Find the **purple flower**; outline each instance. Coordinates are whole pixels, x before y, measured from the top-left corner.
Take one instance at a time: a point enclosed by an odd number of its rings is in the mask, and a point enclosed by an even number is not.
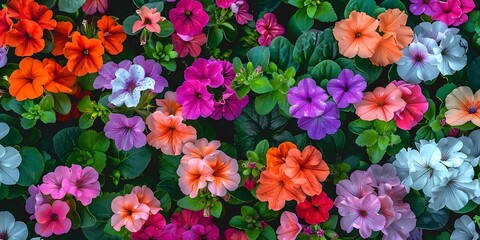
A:
[[[297,87],[290,88],[287,94],[287,99],[290,105],[290,113],[293,117],[297,118],[306,117],[314,118],[322,114],[325,110],[327,104],[325,101],[329,98],[325,91],[321,87],[317,86],[315,81],[310,78],[305,78],[299,82]]]
[[[32,214],[30,218],[31,220],[35,219],[35,212],[39,206],[46,203],[50,203],[49,199],[44,197],[44,196],[40,191],[35,185],[31,185],[28,189],[30,196],[26,201],[25,209],[27,213]]]
[[[160,93],[162,92],[164,88],[168,86],[168,83],[166,79],[160,75],[162,73],[162,69],[161,65],[154,60],[150,59],[145,59],[145,57],[140,55],[134,58],[133,61],[134,64],[137,64],[143,67],[145,71],[145,77],[147,77],[151,78],[155,80],[155,84],[154,89],[151,91],[155,93]]]
[[[427,15],[432,16],[436,10],[439,6],[438,5],[439,0],[410,0],[411,4],[409,8],[411,12],[415,15],[422,15],[423,13]]]
[[[220,87],[224,83],[223,70],[222,64],[216,61],[211,61],[203,58],[199,58],[189,67],[185,70],[184,75],[186,81],[194,80],[198,81],[204,85],[214,88]]]
[[[213,94],[209,93],[206,86],[196,80],[186,81],[178,88],[176,92],[177,96],[177,101],[182,107],[182,113],[185,119],[196,119],[200,116],[205,117],[203,118],[210,116],[214,110],[214,105]]]
[[[223,69],[222,72],[223,77],[224,79],[223,86],[227,88],[229,88],[234,79],[236,75],[235,70],[234,72],[233,64],[228,61],[221,60],[217,60],[217,62],[221,64]]]
[[[244,97],[241,101],[237,96],[235,91],[229,88],[227,88],[223,93],[223,98],[219,101],[214,103],[215,111],[209,116],[217,121],[223,117],[228,120],[233,120],[237,118],[241,113],[244,107],[248,104],[249,100],[248,95]]]
[[[134,64],[129,67],[128,71],[123,68],[119,68],[115,73],[116,78],[111,82],[112,88],[112,95],[109,96],[109,101],[114,105],[118,107],[124,104],[128,107],[135,107],[139,104],[141,96],[141,92],[145,90],[153,90],[155,85],[155,80],[145,75],[145,70],[141,65]]]
[[[109,62],[103,65],[99,72],[99,74],[96,78],[92,86],[96,89],[112,89],[111,82],[116,78],[115,73],[119,68],[123,68],[126,69],[130,68],[132,62],[128,60],[125,60],[117,64],[113,62]]]
[[[8,48],[9,47],[4,46],[0,47],[0,68],[4,67],[7,63],[7,60]]]
[[[116,147],[120,150],[127,151],[133,148],[140,148],[146,145],[146,135],[144,134],[145,126],[144,122],[141,117],[137,116],[131,117],[133,118],[128,118],[122,114],[111,113],[109,116],[109,120],[106,124],[104,128],[105,135],[109,138],[114,140]]]
[[[46,195],[50,195],[54,199],[61,199],[66,195],[66,191],[62,186],[62,182],[65,178],[69,178],[71,173],[69,168],[64,166],[58,166],[54,171],[47,174],[43,177],[43,183],[37,188],[41,191],[40,192]]]
[[[360,74],[355,75],[354,72],[348,69],[345,69],[339,74],[338,79],[333,79],[329,81],[327,86],[327,90],[339,108],[343,108],[348,107],[350,103],[356,103],[361,101],[363,96],[363,92],[366,88],[367,84],[364,78]]]
[[[326,106],[325,110],[322,115],[315,117],[302,117],[298,119],[298,125],[300,129],[306,130],[309,137],[315,140],[319,140],[324,138],[328,134],[332,134],[336,133],[339,128],[341,124],[339,119],[340,115],[339,114],[339,110],[335,103],[330,101],[326,102]]]
[[[67,193],[71,194],[76,197],[78,201],[79,201],[85,206],[89,205],[92,201],[92,200],[100,195],[100,184],[98,180],[99,175],[97,171],[93,168],[88,166],[83,169],[80,165],[73,164],[70,169],[72,173],[71,173],[70,177],[66,178],[62,181],[62,188],[66,189]]]

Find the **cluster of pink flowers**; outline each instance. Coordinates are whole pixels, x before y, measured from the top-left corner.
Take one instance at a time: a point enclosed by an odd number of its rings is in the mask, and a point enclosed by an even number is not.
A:
[[[216,120],[223,118],[229,120],[233,120],[239,116],[242,110],[248,103],[248,97],[239,100],[235,92],[229,87],[235,77],[233,66],[230,62],[219,60],[199,58],[193,62],[193,64],[185,70],[184,75],[185,80],[177,90],[177,101],[182,107],[182,113],[185,119],[190,119],[194,120],[200,117],[210,117]]]
[[[443,22],[448,25],[458,26],[468,21],[468,13],[475,9],[475,4],[473,0],[448,0],[444,1],[436,0],[409,0],[413,3],[410,6],[410,10],[413,14],[418,15],[425,14],[431,16],[433,20],[439,20]]]
[[[223,9],[227,9],[230,8],[231,10],[235,15],[236,22],[241,25],[243,25],[247,23],[252,20],[253,20],[253,15],[249,13],[249,6],[247,1],[245,0],[216,0],[215,2],[218,7]]]
[[[383,240],[390,239],[407,239],[411,230],[415,229],[416,221],[416,215],[411,211],[409,203],[403,202],[403,198],[407,195],[406,187],[402,185],[395,168],[392,164],[386,164],[382,166],[378,165],[373,165],[366,171],[362,171],[358,170],[353,172],[350,178],[339,182],[336,187],[337,198],[335,200],[335,205],[338,209],[339,214],[342,216],[340,223],[341,228],[350,233],[354,228],[358,229],[362,238],[369,238],[373,231],[381,231],[384,233]]]
[[[256,25],[256,29],[259,34],[260,32],[260,38],[259,36],[258,43],[262,46],[269,46],[273,39],[279,36],[282,36],[285,32],[285,31],[284,27],[279,24],[275,15],[271,13],[268,13],[263,16],[263,18],[257,20]]]
[[[43,177],[43,181],[38,187],[31,185],[28,190],[31,196],[27,199],[26,206],[26,211],[32,215],[31,218],[37,220],[35,227],[36,233],[44,237],[48,237],[54,234],[58,235],[66,233],[71,229],[71,220],[66,217],[71,207],[64,201],[72,196],[83,205],[86,206],[90,204],[94,198],[98,197],[100,193],[100,184],[98,180],[99,175],[96,170],[91,167],[82,168],[81,166],[73,164],[71,168],[63,166],[57,167],[54,171],[47,174]]]

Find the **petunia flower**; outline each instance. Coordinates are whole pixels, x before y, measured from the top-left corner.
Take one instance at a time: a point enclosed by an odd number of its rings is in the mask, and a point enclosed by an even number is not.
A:
[[[281,166],[285,165],[287,156],[288,156],[288,152],[292,149],[296,149],[297,147],[294,143],[290,142],[283,142],[277,147],[279,148],[273,147],[272,147],[267,151],[266,158],[266,162],[267,164],[266,169],[271,171],[275,173],[278,173]]]
[[[183,35],[188,35],[192,36],[201,33],[203,29],[208,23],[209,19],[209,15],[204,11],[204,7],[199,1],[195,0],[181,0],[177,3],[176,7],[170,10],[169,15],[170,20],[172,23],[176,32]]]
[[[89,166],[83,168],[79,165],[73,164],[70,169],[71,173],[68,177],[64,177],[62,181],[62,188],[68,193],[72,195],[85,206],[89,205],[92,201],[92,200],[100,195],[100,184],[98,180],[99,176],[98,172],[93,168]]]
[[[130,232],[136,232],[140,230],[145,222],[149,217],[149,213],[150,209],[146,204],[140,203],[136,195],[132,193],[133,194],[128,194],[114,198],[111,204],[111,209],[114,214],[111,218],[111,225],[116,231],[120,231],[123,226]]]
[[[184,209],[179,212],[173,214],[170,220],[171,223],[166,226],[165,231],[169,232],[173,235],[171,239],[207,239],[209,240],[220,239],[219,230],[213,221],[213,216],[205,217],[203,211],[195,211]]]
[[[363,120],[370,121],[377,119],[384,121],[389,121],[393,119],[396,112],[402,109],[406,106],[406,102],[402,98],[402,91],[396,86],[392,84],[388,84],[386,88],[379,87],[375,88],[373,92],[364,93],[362,101],[354,104],[356,111],[355,113]]]
[[[30,1],[25,9],[23,9],[25,16],[26,14],[26,17],[21,19],[27,19],[36,22],[42,29],[47,30],[52,30],[56,27],[57,23],[56,19],[52,19],[53,15],[53,11],[48,8],[47,6],[43,5],[40,4],[34,1]]]
[[[287,100],[291,106],[289,110],[291,115],[296,118],[305,117],[316,117],[320,115],[324,112],[327,105],[326,102],[328,96],[324,89],[316,85],[316,83],[313,79],[309,78],[305,78],[299,82],[297,87],[290,88],[287,94]]]
[[[195,35],[183,35],[178,33],[174,33],[171,35],[172,39],[172,43],[175,51],[178,52],[180,58],[189,55],[193,57],[197,57],[199,56],[201,52],[201,48],[206,42],[206,35],[203,33],[199,33]]]
[[[476,130],[471,132],[468,136],[463,136],[459,138],[458,138],[463,144],[461,151],[467,155],[466,161],[468,162],[474,167],[478,166],[480,158],[480,145],[473,143],[477,143],[480,142],[480,130]]]
[[[225,236],[224,236],[226,240],[248,240],[248,238],[245,232],[240,230],[238,230],[234,228],[229,228],[225,230]]]
[[[178,116],[182,116],[182,107],[176,100],[176,93],[171,91],[167,91],[165,94],[163,99],[156,99],[156,103],[158,107],[156,110],[161,112],[166,116],[171,115]]]
[[[376,46],[374,54],[369,58],[373,65],[384,67],[394,63],[401,59],[403,53],[400,49],[393,35],[384,34]]]
[[[406,81],[412,83],[417,84],[423,81],[428,81],[432,80],[438,76],[439,71],[437,67],[438,62],[434,55],[429,53],[426,46],[420,42],[412,42],[408,47],[403,50],[403,55],[401,59],[397,62],[397,71],[400,77]]]
[[[212,170],[211,176],[207,178],[208,184],[208,188],[211,194],[222,197],[226,195],[227,191],[233,191],[237,189],[241,179],[238,173],[238,164],[237,160],[232,158],[228,156],[222,151],[218,151],[205,157],[203,160]]]
[[[438,6],[439,0],[410,0],[411,4],[410,3],[409,10],[415,15],[420,15],[425,14],[429,16],[433,16],[431,15],[437,10]]]
[[[137,56],[133,59],[133,63],[139,65],[143,67],[145,71],[145,77],[147,77],[151,78],[155,80],[155,84],[154,88],[151,92],[157,93],[161,93],[168,84],[167,80],[162,76],[161,75],[163,70],[161,64],[152,59],[145,59],[145,57],[141,55],[138,56]],[[121,68],[122,62],[120,62],[119,65]]]
[[[59,64],[53,59],[44,58],[42,63],[45,69],[49,72],[51,81],[47,82],[44,87],[48,91],[54,93],[62,92],[63,93],[73,93],[74,86],[76,82],[77,77],[66,68],[68,67],[63,67]]]
[[[102,14],[105,13],[108,8],[108,0],[86,0],[86,1],[82,6],[82,10],[88,15],[92,15],[96,13],[97,11]]]
[[[335,200],[336,205],[348,198],[353,198],[357,199],[362,198],[369,194],[373,193],[374,190],[372,186],[373,180],[374,179],[370,172],[366,171],[355,170],[351,175],[349,179],[345,179],[340,181],[337,185],[336,189],[337,197]]]
[[[9,16],[12,18],[20,19],[29,17],[25,13],[29,3],[31,2],[35,2],[32,0],[12,0],[7,3],[8,12]]]
[[[257,20],[256,25],[256,29],[259,34],[260,32],[260,38],[259,36],[258,43],[262,46],[268,46],[274,38],[278,37],[283,35],[285,31],[284,27],[279,24],[276,17],[273,13],[266,13],[263,17],[263,18]]]
[[[171,239],[168,233],[162,230],[165,228],[166,224],[166,220],[165,220],[164,216],[159,213],[154,215],[150,215],[146,222],[145,222],[140,230],[131,234],[131,236],[132,240],[163,239]]]
[[[147,186],[143,185],[142,187],[137,186],[132,189],[131,193],[136,195],[139,202],[139,203],[147,205],[150,208],[149,213],[151,215],[155,215],[161,210],[162,210],[160,201],[155,197],[153,191],[149,188]]]
[[[384,35],[390,36],[394,37],[395,41],[398,45],[398,47],[402,49],[406,47],[412,42],[413,38],[413,30],[406,25],[408,16],[402,11],[396,8],[397,9],[389,9],[385,12],[380,14],[377,18],[379,19],[379,30],[384,33]]]
[[[52,51],[52,55],[57,56],[63,55],[63,51],[65,47],[66,43],[70,41],[71,35],[73,29],[73,25],[71,22],[65,21],[58,21],[56,27],[50,32],[52,33],[53,41],[55,42],[54,47]]]
[[[476,225],[474,221],[467,215],[463,215],[455,221],[454,226],[454,230],[451,235],[450,239],[453,240],[464,240],[469,239],[474,240],[479,238],[479,235],[476,229]]]
[[[136,13],[140,16],[140,20],[135,21],[133,25],[132,32],[134,33],[139,31],[145,27],[148,31],[156,33],[160,33],[161,29],[159,23],[167,19],[165,17],[161,17],[160,12],[157,12],[157,11],[156,7],[151,9],[146,6],[142,6],[141,8],[136,11]]]
[[[0,227],[0,239],[9,240],[22,240],[27,239],[28,235],[28,231],[27,226],[24,222],[19,221],[15,221],[14,217],[10,212],[6,211],[1,211],[0,214]]]
[[[470,121],[475,125],[480,126],[480,91],[476,91],[475,96],[472,91],[469,87],[463,86],[455,89],[446,97],[445,104],[447,111],[445,114],[446,123],[452,126],[459,126],[464,124]]]
[[[356,103],[361,101],[363,96],[363,92],[366,88],[367,84],[364,78],[360,74],[356,74],[352,71],[348,69],[345,69],[340,72],[338,79],[332,79],[328,82],[327,87],[327,91],[332,97],[338,108],[344,108],[348,107],[352,103]]]
[[[41,191],[35,185],[31,185],[28,189],[30,196],[26,201],[25,209],[27,213],[32,214],[30,218],[31,220],[35,219],[35,212],[38,208],[40,206],[46,203],[50,203],[50,199],[41,193]]]
[[[214,110],[214,104],[213,95],[210,93],[205,85],[198,81],[185,81],[176,91],[177,96],[177,100],[182,106],[182,115],[187,119],[197,119],[201,116],[206,117],[210,116]]]
[[[226,9],[230,8],[230,6],[237,0],[215,0],[215,4],[220,8]]]
[[[38,24],[33,21],[26,19],[21,19],[13,26],[12,30],[9,31],[6,36],[6,45],[11,47],[15,47],[15,55],[23,57],[24,56],[31,56],[35,53],[41,52],[45,46],[45,42],[43,38],[43,30]]]
[[[195,198],[198,194],[199,190],[207,186],[207,180],[211,179],[211,176],[213,172],[212,168],[204,161],[195,157],[187,162],[181,162],[176,172],[179,177],[179,185],[180,189],[185,195],[189,195],[191,198]]]
[[[2,46],[6,45],[6,40],[7,34],[11,29],[13,25],[13,21],[11,20],[9,15],[7,12],[7,8],[4,8],[0,10],[0,46]]]
[[[247,1],[248,0],[237,0],[237,1],[233,3],[230,7],[232,11],[235,15],[235,19],[238,24],[243,25],[247,24],[248,22],[253,20],[253,15],[249,13],[249,5]]]
[[[65,178],[69,178],[71,173],[69,168],[64,166],[58,166],[54,171],[47,174],[43,176],[43,180],[42,178],[43,183],[38,186],[38,188],[42,193],[46,195],[50,195],[53,199],[61,199],[66,195],[67,191],[67,190],[62,184],[62,183]]]
[[[5,147],[0,144],[0,184],[13,185],[17,183],[20,177],[18,168],[22,162],[22,158],[18,150],[13,147],[9,146]],[[6,123],[0,122],[0,139],[4,138],[8,134],[10,130],[9,126]]]
[[[112,113],[108,116],[110,120],[106,123],[104,128],[105,136],[115,141],[115,145],[117,149],[123,151],[127,151],[133,148],[140,148],[146,145],[146,136],[144,132],[145,126],[143,119],[139,116],[135,116],[131,118],[128,118],[122,114]]]
[[[459,33],[459,29],[457,28],[449,28],[444,22],[440,21],[434,21],[433,23],[427,22],[423,22],[417,25],[414,29],[415,35],[419,38],[430,38],[438,42],[445,38],[446,35],[450,34],[455,35]]]
[[[468,44],[465,39],[458,35],[447,34],[444,39],[441,40],[439,46],[432,49],[438,62],[437,66],[439,70],[442,75],[452,75],[456,72],[462,70],[466,66],[467,62],[467,58],[466,51],[467,53]]]
[[[110,16],[104,16],[97,22],[98,34],[97,32],[98,37],[102,42],[104,47],[107,52],[113,55],[117,55],[123,51],[123,43],[127,38],[126,34],[123,29],[122,25],[116,23],[115,19]]]
[[[23,101],[27,99],[34,99],[39,97],[43,94],[44,90],[43,85],[44,85],[51,81],[51,77],[48,71],[44,69],[43,65],[39,60],[28,57],[21,60],[19,65],[19,69],[14,71],[11,75],[9,79],[10,86],[9,87],[9,93],[16,98],[17,101]]]
[[[322,192],[318,195],[314,195],[312,198],[311,203],[308,199],[294,207],[299,217],[303,219],[309,224],[314,225],[319,224],[328,220],[329,218],[329,212],[333,207],[333,201],[327,196],[325,192]]]
[[[462,11],[462,13],[459,18],[458,17],[452,25],[455,26],[459,26],[464,23],[468,21],[468,17],[470,16],[466,15],[476,8],[476,6],[475,1],[471,0],[459,0],[460,4],[460,7]]]
[[[444,1],[439,1],[435,10],[434,11],[432,15],[432,19],[435,20],[439,20],[443,22],[448,25],[452,25],[462,14],[462,10],[460,7],[460,1],[458,0],[448,0]]]
[[[277,228],[276,233],[279,240],[287,240],[296,239],[296,238],[301,231],[302,227],[299,222],[298,224],[298,220],[297,216],[293,213],[288,211],[284,211],[281,216],[280,219],[280,226]]]
[[[466,159],[467,155],[461,151],[463,147],[463,142],[456,138],[450,137],[447,137],[440,139],[437,144],[437,146],[440,150],[442,155],[441,158],[442,162],[445,166],[450,168],[454,167],[458,167],[462,165]]]
[[[104,48],[103,48],[101,40],[97,39],[90,39],[77,33],[72,35],[72,42],[67,42],[64,49],[64,56],[68,59],[67,64],[68,70],[78,76],[83,76],[89,73],[95,73],[99,71],[103,65],[103,61],[102,57],[104,53]]]
[[[326,102],[327,105],[324,113],[319,116],[311,118],[309,117],[302,117],[298,119],[298,125],[300,129],[306,130],[309,137],[313,139],[318,140],[322,139],[328,134],[335,134],[339,129],[341,124],[340,117],[340,112],[337,106],[331,100]]]
[[[214,102],[214,110],[210,116],[213,119],[218,120],[222,118],[222,117],[226,119],[231,121],[236,119],[241,114],[244,107],[248,104],[249,100],[248,95],[241,99],[240,100],[233,89],[227,88],[222,95],[222,100]]]
[[[428,103],[419,85],[410,84],[403,81],[394,81],[390,84],[393,84],[399,88],[402,92],[401,98],[406,102],[405,108],[398,110],[395,114],[394,119],[396,123],[398,128],[405,130],[410,130],[420,122],[423,118],[425,113],[428,109]]]
[[[122,106],[124,104],[128,107],[136,107],[140,102],[141,92],[147,90],[153,90],[155,85],[155,80],[149,77],[146,77],[145,71],[143,67],[136,64],[132,64],[128,70],[121,68],[118,69],[115,73],[116,78],[111,82],[112,88],[112,95],[109,96],[108,100],[114,105],[118,107]]]
[[[193,62],[192,66],[187,67],[184,72],[184,76],[186,81],[198,81],[204,85],[214,88],[220,87],[224,81],[222,64],[216,61],[213,61],[202,58],[198,58]]]
[[[117,64],[113,62],[109,62],[105,64],[104,64],[100,70],[99,69],[98,75],[95,79],[93,85],[94,89],[112,89],[111,82],[116,78],[115,74],[118,69],[124,67],[121,67]],[[131,65],[131,61],[125,60],[120,63],[125,63],[125,67],[129,67]]]
[[[206,138],[200,138],[202,139],[198,139],[194,142],[189,142],[184,145],[182,151],[184,155],[181,159],[180,161],[183,162],[187,162],[191,160],[192,159],[199,159],[203,160],[206,157],[210,155],[215,153],[220,146],[221,145],[220,141],[214,140],[209,142]]]
[[[70,229],[72,225],[71,220],[67,216],[70,210],[69,206],[66,202],[59,200],[55,200],[52,205],[48,204],[44,204],[38,207],[38,208],[35,212],[35,218],[37,222],[35,225],[35,232],[43,237],[50,237],[52,234],[59,235],[67,233]]]

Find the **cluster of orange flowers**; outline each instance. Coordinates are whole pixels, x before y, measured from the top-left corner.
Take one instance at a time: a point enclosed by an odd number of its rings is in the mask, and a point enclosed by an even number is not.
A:
[[[404,11],[397,9],[390,9],[378,16],[378,20],[362,12],[352,11],[347,19],[335,23],[333,34],[339,45],[339,52],[346,57],[352,58],[357,55],[362,58],[369,58],[374,65],[381,66],[385,66],[397,62],[402,56],[402,50],[412,42],[413,38],[413,32],[411,28],[406,26],[407,16]],[[380,32],[376,32],[378,27]]]
[[[268,201],[269,209],[277,211],[282,209],[285,205],[285,201],[294,200],[299,203],[304,201],[307,196],[312,196],[320,194],[322,190],[321,182],[325,181],[330,172],[327,164],[322,158],[322,153],[313,146],[307,146],[301,152],[296,145],[290,142],[284,142],[277,148],[273,147],[268,150],[267,155],[267,165],[266,170],[262,172],[259,181],[259,185],[256,194],[258,199],[263,202]]]

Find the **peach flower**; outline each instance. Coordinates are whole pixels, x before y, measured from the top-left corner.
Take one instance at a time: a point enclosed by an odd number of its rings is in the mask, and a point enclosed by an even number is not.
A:
[[[215,140],[210,142],[205,138],[204,138],[196,140],[193,144],[193,142],[189,142],[184,145],[182,150],[184,155],[181,159],[182,162],[187,162],[192,159],[195,158],[202,159],[202,160],[206,157],[218,151],[216,151],[220,146],[221,145],[220,141]]]
[[[240,175],[237,173],[238,169],[238,164],[237,160],[232,158],[228,156],[222,151],[217,151],[217,152],[207,156],[204,159],[205,162],[213,171],[211,175],[207,180],[209,181],[208,186],[209,191],[214,195],[222,197],[227,194],[227,190],[232,191],[236,190],[240,182]]]
[[[296,145],[290,142],[284,142],[279,145],[278,148],[272,147],[267,151],[266,158],[267,164],[266,168],[271,170],[276,173],[278,173],[280,167],[285,164],[288,153],[290,149],[296,149],[297,147]]]
[[[276,232],[278,236],[277,236],[279,240],[287,240],[296,239],[296,238],[301,231],[302,230],[302,226],[298,223],[298,219],[296,215],[294,213],[287,211],[286,211],[282,213],[280,220],[280,225],[277,229]]]
[[[161,111],[165,116],[171,115],[178,116],[182,116],[182,108],[180,104],[176,101],[176,93],[171,91],[167,91],[164,96],[164,99],[158,99],[157,98],[156,103],[159,107],[155,110],[157,111]]]
[[[163,209],[160,206],[160,201],[155,197],[153,191],[145,185],[141,187],[137,186],[133,188],[131,193],[136,195],[138,199],[139,203],[147,205],[150,209],[149,213],[150,215],[154,215]]]
[[[203,188],[207,186],[207,179],[211,181],[211,176],[213,171],[204,161],[200,159],[194,158],[187,162],[181,162],[176,172],[179,177],[179,185],[181,190],[184,194],[188,195],[192,198],[194,198],[198,195],[198,191]]]
[[[140,230],[145,222],[148,218],[150,209],[146,204],[140,203],[136,195],[134,194],[127,194],[124,196],[119,196],[114,199],[111,204],[111,208],[114,213],[111,219],[112,226],[116,231],[120,231],[123,226],[131,232],[136,232]]]
[[[406,106],[406,102],[402,98],[402,91],[398,87],[393,84],[389,84],[386,88],[380,87],[375,88],[373,92],[365,92],[362,101],[354,104],[356,109],[356,113],[362,120],[371,121],[377,119],[384,121],[391,121],[394,117],[394,113],[402,109]]]
[[[399,48],[395,40],[394,36],[390,35],[384,34],[380,41],[379,41],[374,53],[372,57],[370,57],[370,60],[374,65],[379,66],[383,66],[383,67],[396,62],[402,58],[403,54],[402,52]]]
[[[446,98],[445,103],[447,110],[446,114],[445,112],[446,123],[452,126],[459,126],[464,124],[470,121],[477,126],[480,126],[480,90],[477,90],[474,95],[473,92],[469,87],[464,86],[454,89]]]
[[[413,38],[413,31],[410,27],[406,26],[408,16],[406,15],[404,11],[400,11],[399,9],[389,9],[383,13],[378,16],[379,22],[379,30],[388,36],[393,36],[400,49],[402,49],[406,47],[412,42]]]

